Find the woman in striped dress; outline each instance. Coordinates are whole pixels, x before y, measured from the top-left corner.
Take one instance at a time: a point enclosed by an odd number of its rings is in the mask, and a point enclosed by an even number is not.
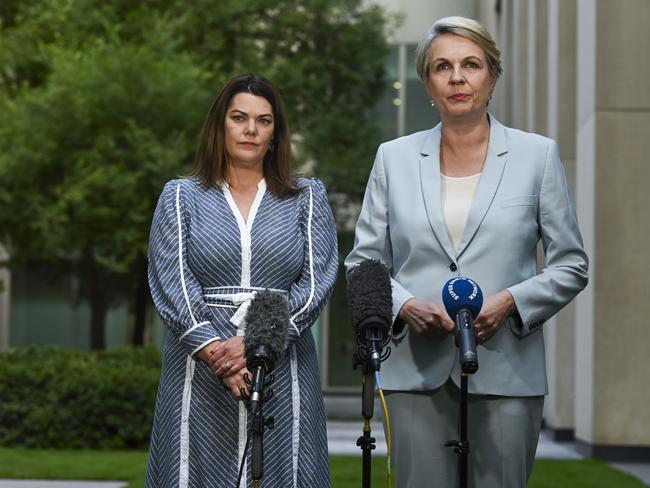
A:
[[[235,488],[250,426],[246,406],[240,395],[246,372],[243,343],[245,309],[257,290],[269,288],[287,294],[291,318],[285,355],[276,363],[272,398],[265,402],[264,414],[275,418],[275,428],[264,433],[264,487],[329,487],[326,429],[315,347],[310,328],[326,303],[334,282],[338,264],[335,225],[324,186],[318,179],[290,178],[290,141],[283,103],[277,89],[266,79],[253,75],[241,75],[228,82],[211,107],[205,122],[193,177],[169,181],[162,192],[153,219],[149,250],[149,280],[154,304],[169,329],[164,345],[163,364],[157,399],[146,480],[146,487]],[[245,467],[240,487],[251,487],[250,466]]]

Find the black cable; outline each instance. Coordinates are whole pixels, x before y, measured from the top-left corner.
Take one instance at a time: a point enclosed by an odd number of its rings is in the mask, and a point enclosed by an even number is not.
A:
[[[251,436],[247,435],[246,440],[244,451],[241,462],[238,475],[237,484],[237,488],[241,487],[240,486],[241,481],[244,467],[247,455],[249,445],[250,437]]]

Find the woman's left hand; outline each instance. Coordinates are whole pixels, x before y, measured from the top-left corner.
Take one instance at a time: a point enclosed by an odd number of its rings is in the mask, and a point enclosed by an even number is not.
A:
[[[222,379],[237,373],[247,365],[244,356],[244,351],[243,336],[235,336],[217,344],[211,355],[209,364],[210,368],[216,377]]]
[[[236,401],[242,400],[242,390],[245,396],[246,395],[250,394],[250,380],[252,380],[252,376],[248,370],[244,367],[236,373],[224,376],[222,381],[233,397]],[[248,374],[248,381],[247,383],[246,376]]]
[[[490,296],[485,299],[481,310],[475,322],[475,326],[478,334],[478,339],[479,343],[485,342],[495,335],[508,316],[512,315],[516,310],[516,306],[513,298],[509,291],[504,290]]]

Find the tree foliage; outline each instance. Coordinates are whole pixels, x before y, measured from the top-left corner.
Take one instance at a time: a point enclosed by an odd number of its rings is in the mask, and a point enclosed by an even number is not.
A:
[[[97,322],[94,347],[103,347],[103,314],[114,300],[142,285],[144,256],[152,210],[164,181],[189,171],[204,114],[223,81],[241,72],[255,72],[271,78],[283,91],[295,139],[297,163],[309,162],[315,173],[326,181],[330,191],[361,194],[379,134],[367,114],[381,93],[386,44],[387,18],[380,8],[367,6],[360,0],[200,0],[190,3],[172,0],[36,0],[29,2],[6,0],[0,9],[0,242],[7,244],[15,264],[35,259],[47,263],[69,263],[80,275]]]

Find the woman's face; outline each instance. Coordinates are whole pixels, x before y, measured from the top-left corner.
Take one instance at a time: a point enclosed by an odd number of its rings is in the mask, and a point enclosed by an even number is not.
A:
[[[483,115],[486,110],[488,99],[495,87],[495,82],[490,75],[484,50],[475,43],[458,35],[450,34],[442,34],[433,40],[429,48],[429,73],[426,85],[427,93],[438,109],[442,118],[449,117],[461,117],[475,115]]]
[[[225,130],[225,143],[229,164],[249,167],[261,164],[271,142],[274,130],[274,121],[272,105],[263,97],[243,92],[235,95],[232,99],[226,111]]]

